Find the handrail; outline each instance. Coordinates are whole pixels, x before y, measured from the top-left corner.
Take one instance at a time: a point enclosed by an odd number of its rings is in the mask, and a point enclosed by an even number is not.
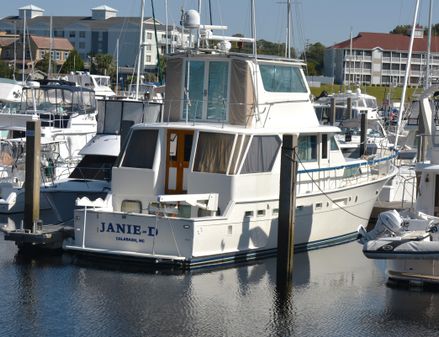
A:
[[[330,171],[348,168],[352,168],[371,165],[374,165],[380,162],[387,161],[393,159],[397,156],[399,152],[398,151],[393,154],[389,156],[378,159],[371,160],[363,162],[350,164],[328,167],[313,169],[306,169],[298,170],[298,174],[309,173],[319,172]]]

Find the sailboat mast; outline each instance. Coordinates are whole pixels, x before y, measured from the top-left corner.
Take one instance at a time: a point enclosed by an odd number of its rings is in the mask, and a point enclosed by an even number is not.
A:
[[[23,34],[22,59],[22,84],[24,84],[25,80],[25,59],[26,41],[26,9],[24,9],[23,12],[23,17],[24,15],[23,22]]]
[[[52,63],[52,57],[53,41],[52,29],[53,30],[52,24],[53,26],[52,20],[52,16],[50,16],[50,23],[49,34],[50,38],[49,49],[49,56],[48,73],[48,77],[49,79],[52,71],[52,69],[51,65]]]
[[[430,0],[429,13],[429,18],[428,27],[429,25],[428,32],[428,43],[427,50],[426,69],[425,88],[427,90],[430,86],[430,67],[431,49],[431,45],[432,25],[432,20],[433,4],[433,0]]]
[[[139,41],[139,45],[138,62],[137,66],[136,87],[136,91],[135,98],[138,99],[139,95],[140,75],[141,62],[142,63],[143,63],[142,59],[143,39],[143,30],[144,16],[144,12],[145,0],[141,0],[141,12]]]
[[[394,146],[396,147],[398,143],[398,139],[400,130],[400,126],[402,118],[404,111],[404,106],[406,93],[410,71],[411,60],[415,33],[419,6],[419,0],[417,0],[415,10],[413,21],[412,29],[409,48],[407,64],[405,73],[403,89],[402,90],[401,103],[400,110],[398,116],[398,120],[396,133]]]
[[[286,54],[287,58],[291,58],[291,0],[288,0],[287,3],[287,52]]]
[[[116,93],[115,91],[116,96],[118,95],[119,83],[119,38],[117,38],[116,45]]]

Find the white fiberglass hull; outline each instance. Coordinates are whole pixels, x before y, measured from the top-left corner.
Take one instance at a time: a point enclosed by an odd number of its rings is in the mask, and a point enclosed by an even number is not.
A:
[[[235,204],[233,212],[236,216],[223,217],[219,216],[194,218],[160,217],[151,214],[125,213],[108,210],[79,210],[75,212],[75,241],[64,246],[66,249],[95,254],[108,254],[113,256],[146,258],[155,262],[174,263],[190,266],[219,263],[242,259],[247,260],[261,256],[275,254],[277,247],[277,214],[278,200],[269,200],[257,203]],[[327,195],[319,194],[298,197],[295,230],[295,248],[301,250],[313,249],[337,244],[355,239],[358,225],[367,223],[378,193],[386,181],[386,177],[362,185],[338,190]],[[264,208],[263,212],[256,211],[253,217],[242,217],[249,208],[253,209]],[[331,202],[336,200],[339,206]]]
[[[51,210],[54,214],[58,222],[64,222],[73,220],[73,211],[75,207],[75,201],[77,198],[88,197],[91,201],[100,198],[104,199],[110,189],[110,182],[102,181],[92,181],[70,180],[60,181],[46,187],[42,186],[40,193],[40,210]],[[0,214],[15,214],[24,212],[25,198],[24,188],[11,188],[8,195],[5,199],[0,199]]]
[[[439,283],[439,261],[436,257],[435,259],[403,259],[387,260],[387,272],[389,279],[399,281],[419,282],[432,283]]]

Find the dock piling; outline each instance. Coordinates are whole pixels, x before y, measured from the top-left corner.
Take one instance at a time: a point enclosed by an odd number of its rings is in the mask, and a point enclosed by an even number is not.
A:
[[[41,175],[40,171],[41,149],[41,121],[39,119],[26,122],[26,158],[25,181],[24,185],[25,189],[24,223],[24,229],[33,232],[35,227],[34,225],[39,220],[40,204],[40,185]]]
[[[295,220],[296,198],[297,167],[296,152],[298,141],[298,135],[284,135],[282,144],[280,181],[279,198],[278,237],[277,260],[277,287],[280,292],[290,289],[292,281],[293,269],[294,243],[294,230]]]

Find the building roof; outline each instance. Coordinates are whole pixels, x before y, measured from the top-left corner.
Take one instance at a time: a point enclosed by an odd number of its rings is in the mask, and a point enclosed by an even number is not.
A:
[[[69,51],[74,49],[74,48],[68,39],[64,38],[53,38],[52,41],[52,49],[57,50],[65,50]],[[37,48],[42,49],[50,49],[51,41],[50,37],[40,36],[31,35],[31,38],[34,42]]]
[[[12,37],[4,37],[0,36],[0,47],[5,47],[15,43],[13,42],[18,40],[18,37],[10,38]]]
[[[117,10],[105,5],[103,5],[90,9],[93,11],[97,10],[104,11],[114,12],[118,12]]]
[[[43,12],[45,10],[34,5],[30,4],[31,5],[24,6],[18,9],[21,10],[26,10],[39,11]]]
[[[360,32],[357,36],[352,39],[352,49],[371,49],[380,48],[384,50],[388,50],[409,51],[410,36],[401,34],[380,33],[364,32]],[[425,36],[422,38],[414,38],[413,52],[423,52],[427,51],[427,37]],[[431,43],[431,52],[439,52],[439,36],[432,36]],[[334,45],[329,48],[346,49],[350,48],[350,39],[344,41]]]
[[[52,16],[52,26],[54,30],[64,30],[70,26],[76,24],[81,24],[90,28],[91,30],[96,29],[100,29],[104,30],[116,25],[123,25],[132,24],[137,26],[140,25],[140,17],[112,17],[105,20],[96,20],[89,16]],[[41,27],[41,25],[47,25],[48,28],[50,24],[50,16],[39,16],[31,19],[27,19],[27,25],[32,31],[36,26]],[[17,16],[10,16],[0,19],[0,23],[6,23],[11,25],[15,24],[19,30],[23,25],[23,20]],[[151,17],[144,17],[145,22],[152,19]],[[159,27],[163,26],[159,22]]]

